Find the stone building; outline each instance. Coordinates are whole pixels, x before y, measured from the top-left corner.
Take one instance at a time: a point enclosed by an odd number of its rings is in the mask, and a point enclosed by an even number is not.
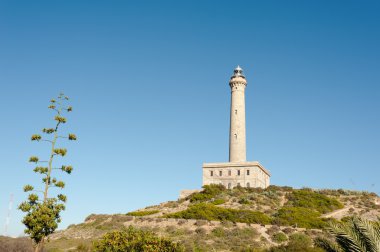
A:
[[[270,172],[263,167],[259,162],[255,161],[252,162],[246,161],[246,138],[245,115],[245,89],[247,85],[247,82],[242,70],[238,65],[230,79],[229,83],[231,90],[230,130],[229,147],[229,162],[221,163],[203,163],[203,185],[214,184],[223,184],[225,187],[230,189],[237,186],[246,187],[258,187],[265,188],[269,186],[270,182]]]

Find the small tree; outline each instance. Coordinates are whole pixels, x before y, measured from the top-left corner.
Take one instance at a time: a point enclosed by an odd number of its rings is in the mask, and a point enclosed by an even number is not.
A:
[[[49,195],[49,189],[54,187],[62,189],[65,187],[65,183],[57,178],[53,177],[53,170],[59,170],[70,175],[73,169],[72,165],[63,165],[59,167],[53,166],[53,161],[56,156],[64,157],[68,151],[64,148],[57,148],[58,139],[76,140],[76,134],[70,134],[63,136],[58,133],[61,125],[66,123],[66,119],[62,114],[72,111],[72,107],[67,105],[68,97],[61,93],[56,100],[52,99],[48,108],[55,112],[55,128],[43,128],[44,137],[38,134],[31,135],[31,140],[33,141],[50,143],[51,148],[49,157],[47,161],[42,161],[36,156],[30,157],[29,162],[37,164],[33,171],[42,175],[42,181],[44,185],[43,190],[35,190],[32,185],[24,185],[24,191],[30,193],[26,201],[22,202],[19,206],[20,210],[27,213],[22,222],[26,227],[25,231],[35,243],[35,252],[41,251],[48,236],[54,232],[61,220],[60,212],[65,209],[66,196],[62,194],[58,194],[53,197]],[[38,195],[41,194],[42,198]]]
[[[128,229],[119,230],[106,233],[100,240],[94,242],[94,252],[122,252],[126,251],[141,252],[181,252],[185,250],[181,245],[176,243],[166,238],[158,237],[153,233],[149,231],[145,231],[133,228],[131,225]]]

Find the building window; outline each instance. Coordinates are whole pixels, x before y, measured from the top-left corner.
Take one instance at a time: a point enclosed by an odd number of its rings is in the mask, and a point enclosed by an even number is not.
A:
[[[250,175],[250,170],[247,170],[247,175]]]
[[[251,183],[247,182],[247,188],[250,188],[250,184]]]
[[[240,170],[237,170],[237,175],[240,176]]]
[[[234,134],[235,138],[236,140],[237,138],[237,134]]]
[[[231,183],[228,183],[228,189],[231,189]]]
[[[240,187],[241,186],[240,183],[237,183],[237,186]]]
[[[235,116],[237,114],[237,110],[235,110]]]
[[[213,171],[210,171],[210,176],[213,176]]]
[[[219,176],[222,176],[222,171],[219,171]]]
[[[228,170],[228,176],[231,176],[231,170]]]

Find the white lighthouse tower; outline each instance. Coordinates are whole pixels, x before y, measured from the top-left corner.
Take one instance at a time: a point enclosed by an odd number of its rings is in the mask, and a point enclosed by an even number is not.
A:
[[[246,162],[246,144],[245,111],[245,90],[247,83],[244,75],[242,70],[239,65],[234,71],[233,75],[230,80],[229,84],[231,88],[231,102],[230,125],[230,134],[229,157],[229,162]]]
[[[237,66],[234,71],[229,83],[231,90],[230,130],[229,153],[229,162],[223,163],[203,163],[203,185],[214,184],[222,184],[230,189],[237,186],[246,187],[258,187],[265,188],[269,186],[270,182],[270,173],[258,161],[246,162],[246,138],[245,115],[245,89],[247,85],[246,79],[240,66]]]

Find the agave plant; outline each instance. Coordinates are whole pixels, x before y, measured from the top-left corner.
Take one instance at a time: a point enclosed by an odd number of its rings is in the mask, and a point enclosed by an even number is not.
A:
[[[368,220],[357,217],[352,217],[349,221],[345,223],[331,224],[326,230],[335,237],[335,242],[329,240],[324,238],[317,238],[315,241],[315,245],[329,252],[380,252],[380,218],[379,216],[378,221],[372,222]]]

